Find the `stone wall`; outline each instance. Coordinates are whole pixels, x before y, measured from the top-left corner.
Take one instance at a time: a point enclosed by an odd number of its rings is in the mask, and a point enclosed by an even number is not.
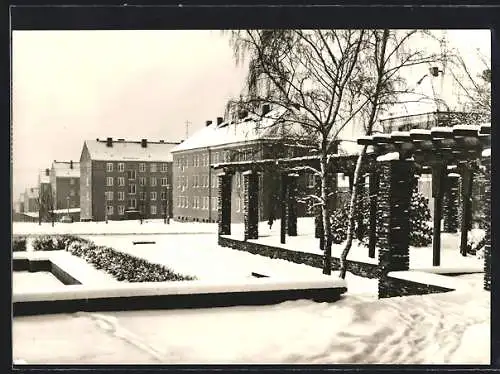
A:
[[[303,264],[321,269],[323,266],[323,255],[290,250],[284,248],[268,246],[250,241],[242,241],[223,236],[219,236],[218,243],[221,246],[243,251],[271,258],[282,259],[299,264]],[[368,278],[378,278],[380,273],[378,265],[349,260],[348,259],[347,270],[356,275]],[[332,257],[332,270],[338,270],[340,267],[340,259],[336,257]]]

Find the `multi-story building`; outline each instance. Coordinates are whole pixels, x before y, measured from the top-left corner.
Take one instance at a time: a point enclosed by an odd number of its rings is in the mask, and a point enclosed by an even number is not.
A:
[[[78,162],[68,161],[58,161],[54,160],[50,172],[50,181],[54,207],[55,210],[64,209],[70,209],[79,208],[80,204],[80,166]]]
[[[163,218],[167,212],[172,216],[172,148],[180,143],[166,141],[152,142],[145,139],[138,141],[127,141],[120,139],[107,138],[103,140],[85,140],[80,159],[80,192],[81,221],[93,221],[130,219],[139,217],[146,218]]]
[[[48,221],[50,219],[49,215],[49,211],[53,208],[55,209],[54,204],[51,185],[51,180],[50,173],[51,169],[48,168],[40,171],[38,177],[39,199],[39,213],[44,221]]]
[[[39,207],[38,205],[39,191],[38,187],[32,187],[26,189],[24,195],[24,212],[38,212]]]
[[[218,180],[216,174],[210,165],[224,162],[237,161],[246,161],[301,156],[307,153],[309,148],[291,142],[287,143],[286,139],[278,129],[279,125],[268,123],[264,125],[255,117],[244,114],[239,119],[231,121],[218,117],[216,123],[206,121],[206,126],[172,150],[174,169],[173,173],[174,181],[174,203],[173,216],[178,220],[213,222],[217,221],[217,202]],[[275,172],[264,172],[259,175],[259,220],[266,220],[271,216],[278,218],[280,214],[279,201],[279,174]],[[232,222],[243,222],[243,179],[241,173],[236,173],[233,178],[232,205]],[[299,179],[299,189],[314,188],[314,179],[302,175]],[[276,113],[269,112],[269,106],[264,106],[262,114],[264,118],[268,113],[272,114],[267,118],[277,118]],[[304,215],[306,211],[306,205],[299,205],[298,210],[298,215]]]

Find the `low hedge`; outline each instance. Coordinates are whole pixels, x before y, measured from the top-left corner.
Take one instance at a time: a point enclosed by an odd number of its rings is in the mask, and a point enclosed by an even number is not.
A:
[[[13,237],[12,242],[12,249],[14,252],[21,251],[26,251],[27,249],[27,238],[25,237]]]
[[[44,236],[40,236],[34,239],[32,244],[35,251],[46,251],[61,250],[65,250],[71,242],[80,238],[70,235],[59,235],[55,236],[45,235]]]
[[[137,282],[153,282],[195,280],[195,277],[178,274],[169,269],[163,265],[150,263],[146,260],[117,251],[109,247],[96,245],[91,241],[71,235],[62,235],[53,237],[41,239],[38,245],[43,248],[35,250],[46,250],[63,249],[93,265],[97,269],[103,270],[110,274],[116,279],[120,281]]]

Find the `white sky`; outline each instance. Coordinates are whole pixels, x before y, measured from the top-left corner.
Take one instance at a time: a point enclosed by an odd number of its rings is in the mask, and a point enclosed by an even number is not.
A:
[[[36,185],[38,170],[50,167],[53,160],[79,160],[84,139],[112,137],[133,140],[141,139],[177,141],[185,137],[185,121],[190,121],[189,134],[201,128],[207,120],[222,116],[227,99],[239,94],[245,75],[245,67],[237,67],[227,38],[219,31],[14,31],[12,39],[13,165],[13,196],[15,200],[25,188]],[[490,58],[490,31],[472,31],[458,30],[448,32],[451,42],[456,43],[468,53],[478,48]]]

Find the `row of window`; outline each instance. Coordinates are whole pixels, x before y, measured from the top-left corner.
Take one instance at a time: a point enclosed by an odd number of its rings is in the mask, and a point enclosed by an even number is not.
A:
[[[113,201],[114,199],[114,192],[112,191],[106,191],[105,194],[105,199],[108,201]],[[120,201],[124,201],[125,199],[125,192],[123,191],[118,191],[117,194],[117,200]],[[158,196],[157,192],[153,191],[151,192],[150,193],[150,200],[152,201],[156,201]],[[167,194],[164,190],[160,194],[160,199],[164,201],[165,200],[167,199]],[[146,192],[140,192],[139,195],[139,199],[142,200],[146,200],[146,196],[147,196]],[[135,194],[135,192],[131,194]]]
[[[106,186],[113,186],[114,184],[114,177],[106,177]],[[125,186],[125,178],[123,177],[116,177],[118,186]],[[168,178],[164,177],[160,178],[161,186],[167,187],[168,183]],[[139,180],[139,185],[143,186],[147,185],[147,178],[145,177],[140,177]],[[157,182],[158,178],[156,177],[150,177],[150,185],[153,186],[157,186]],[[129,178],[131,179],[135,179],[135,175],[134,178]]]
[[[107,172],[113,172],[114,170],[114,164],[113,162],[110,162],[106,163],[106,168]],[[150,172],[157,172],[158,168],[156,163],[151,163],[149,164]],[[117,171],[120,172],[124,172],[125,170],[125,163],[118,163],[117,166]],[[139,172],[146,172],[146,163],[139,163]],[[163,172],[167,172],[168,170],[168,164],[166,163],[162,163],[161,166],[161,171]]]
[[[110,205],[109,204],[106,208],[106,212],[108,216],[113,215],[114,215],[114,210],[115,212],[114,206]],[[118,205],[116,210],[118,215],[124,215],[125,211],[125,205]],[[150,205],[150,214],[155,216],[158,212],[157,206],[155,205]],[[131,209],[136,209],[136,202],[134,203],[130,203],[129,201],[129,205],[128,208]]]
[[[255,151],[248,149],[243,150],[229,150],[217,152],[212,152],[212,158],[210,161],[208,153],[199,154],[195,154],[190,157],[188,156],[182,156],[176,159],[175,163],[177,168],[181,168],[183,171],[185,167],[191,166],[196,167],[205,166],[209,166],[210,163],[215,164],[224,162],[237,161],[245,161],[254,159]]]
[[[193,196],[191,202],[189,198],[185,196],[177,196],[176,201],[176,206],[179,208],[189,208],[194,209],[209,210],[209,202],[210,197]],[[218,206],[217,197],[211,197],[212,201],[212,207],[211,205],[212,210],[217,210]]]

